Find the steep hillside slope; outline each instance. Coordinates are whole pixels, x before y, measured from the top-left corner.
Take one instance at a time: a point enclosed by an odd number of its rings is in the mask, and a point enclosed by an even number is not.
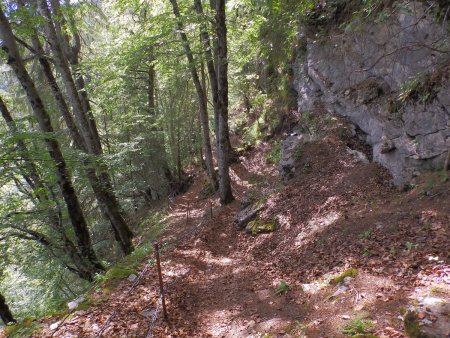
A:
[[[266,163],[266,156],[271,150],[270,144],[262,143],[232,166],[233,191],[240,201],[250,195],[262,208],[258,219],[276,222],[276,231],[254,236],[236,228],[234,217],[240,207],[238,201],[226,207],[219,207],[216,195],[201,201],[198,196],[203,187],[204,178],[199,177],[186,195],[178,197],[171,206],[171,225],[159,241],[168,245],[162,254],[162,270],[166,284],[169,322],[163,320],[159,301],[156,268],[145,263],[137,272],[143,273],[142,280],[131,289],[133,282],[125,279],[115,290],[98,291],[91,296],[90,306],[73,313],[61,323],[59,318],[52,317],[41,323],[41,330],[34,333],[34,337],[97,337],[101,331],[103,337],[143,337],[147,336],[172,337],[340,337],[360,333],[383,337],[404,337],[404,317],[409,309],[418,309],[418,321],[430,330],[438,330],[438,337],[443,337],[448,321],[449,282],[448,240],[450,236],[448,207],[450,182],[442,180],[438,172],[419,177],[411,190],[402,192],[392,186],[387,171],[374,163],[365,164],[348,152],[349,137],[333,129],[321,139],[303,146],[296,160],[297,171],[287,185],[282,185],[275,167]],[[431,299],[439,299],[441,303],[432,306],[427,303]],[[189,207],[191,218],[186,222],[186,211]]]

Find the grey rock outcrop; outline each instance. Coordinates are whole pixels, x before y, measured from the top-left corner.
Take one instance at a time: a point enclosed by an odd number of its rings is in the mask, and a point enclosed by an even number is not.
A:
[[[246,227],[249,222],[256,218],[258,212],[262,210],[264,206],[260,206],[253,204],[250,205],[240,210],[237,214],[234,221],[237,227],[243,229]]]
[[[413,173],[419,169],[442,168],[447,152],[450,148],[450,81],[448,72],[450,63],[450,43],[448,33],[448,22],[438,22],[427,10],[427,5],[423,2],[408,1],[403,3],[399,1],[390,15],[379,21],[359,22],[359,29],[346,29],[338,34],[332,31],[328,37],[317,37],[311,34],[300,33],[303,49],[298,54],[294,70],[296,78],[294,84],[298,97],[298,108],[299,112],[312,111],[319,102],[327,111],[347,117],[366,134],[366,141],[373,147],[373,159],[388,169],[392,173],[394,184],[403,184],[409,181]],[[439,69],[445,69],[438,75],[437,84],[432,89],[432,93],[419,93],[418,97],[405,99],[401,97],[425,77]]]
[[[311,135],[307,134],[297,133],[292,133],[283,140],[281,144],[280,169],[280,173],[282,178],[285,182],[290,179],[295,171],[295,163],[300,152],[302,144],[312,141]]]
[[[240,205],[240,209],[238,213],[237,213],[235,217],[234,222],[238,228],[244,229],[249,222],[256,218],[257,214],[264,208],[264,204],[258,203],[247,191],[243,197]]]

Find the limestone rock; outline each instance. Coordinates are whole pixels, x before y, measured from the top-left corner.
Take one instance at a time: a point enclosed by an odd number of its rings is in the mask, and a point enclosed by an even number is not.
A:
[[[251,204],[246,207],[240,210],[237,214],[234,221],[237,227],[242,229],[246,227],[248,223],[256,217],[259,211],[263,209],[263,205],[258,206],[257,204]]]
[[[355,159],[356,160],[365,164],[369,164],[370,162],[365,154],[357,150],[354,150],[347,147],[346,149],[348,153],[352,155]]]
[[[444,64],[449,64],[448,56],[443,52],[432,50],[425,46],[432,46],[434,41],[448,41],[449,22],[438,22],[432,15],[426,15],[427,7],[425,3],[418,1],[405,1],[390,15],[382,22],[369,22],[361,23],[357,37],[353,30],[346,30],[340,36],[321,37],[320,42],[314,37],[302,32],[302,47],[297,56],[294,66],[294,85],[298,95],[298,108],[300,112],[313,111],[314,106],[319,103],[327,110],[346,117],[366,134],[366,142],[373,147],[373,159],[391,172],[395,184],[402,185],[409,182],[414,172],[435,168],[442,168],[447,152],[450,148],[450,79],[448,75],[448,66],[435,76],[439,84],[431,88],[423,87],[424,92],[417,92],[414,97],[403,101],[399,99],[422,85],[421,77],[434,71]],[[283,178],[287,180],[295,169],[292,150],[300,142],[290,135],[283,143],[281,169]],[[411,49],[403,47],[413,43],[424,46]],[[306,32],[306,27],[300,30]]]
[[[279,168],[280,172],[282,178],[285,182],[290,179],[295,171],[295,164],[298,159],[300,148],[302,144],[312,141],[312,136],[308,134],[298,133],[293,133],[288,136],[282,141],[281,148],[281,155]]]
[[[127,277],[128,281],[132,283],[135,282],[138,277],[137,275],[133,274],[131,274],[128,278]]]
[[[80,297],[72,301],[67,304],[69,310],[73,310],[79,306],[77,305],[79,305],[86,300],[84,297]]]

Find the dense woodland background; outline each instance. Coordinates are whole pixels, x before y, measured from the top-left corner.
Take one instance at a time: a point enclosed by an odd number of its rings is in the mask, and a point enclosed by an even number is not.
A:
[[[0,6],[0,109],[2,116],[0,124],[0,312],[5,322],[51,314],[64,308],[67,302],[103,279],[108,268],[126,256],[137,261],[150,252],[151,242],[143,240],[139,217],[140,211],[170,203],[175,196],[186,191],[191,181],[192,168],[204,168],[208,178],[202,193],[205,197],[218,191],[222,205],[230,203],[234,198],[230,183],[229,166],[240,152],[289,128],[289,118],[297,109],[297,94],[292,90],[294,54],[302,48],[298,25],[307,23],[318,35],[326,35],[330,25],[345,26],[348,20],[363,22],[394,2],[370,0],[356,1],[333,0],[326,2],[307,0],[170,0],[166,1],[114,0],[3,0]],[[445,0],[432,6],[432,14],[440,20],[447,19]],[[279,144],[269,154],[268,161],[279,162]],[[4,308],[8,303],[14,318]],[[239,144],[229,135],[237,135]]]

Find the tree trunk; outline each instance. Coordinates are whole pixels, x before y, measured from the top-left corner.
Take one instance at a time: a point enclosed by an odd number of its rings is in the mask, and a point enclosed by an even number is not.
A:
[[[206,103],[207,101],[206,78],[205,75],[204,66],[204,62],[202,62],[201,65],[201,81],[203,89],[203,93],[205,100]],[[202,137],[200,140],[199,153],[199,158],[200,162],[199,162],[202,168],[206,169],[206,165],[205,161],[203,157],[203,146],[202,141],[201,143]],[[198,131],[199,135],[201,135],[202,129],[202,123],[199,115],[196,120],[198,127]],[[196,141],[197,143],[197,139],[196,137]],[[216,181],[217,183],[217,178]]]
[[[1,293],[0,296],[0,317],[6,326],[9,323],[15,323],[17,322],[14,318],[9,308],[3,295]]]
[[[210,82],[212,98],[213,102],[214,110],[215,133],[217,136],[218,129],[218,111],[219,113],[218,104],[218,89],[217,76],[215,66],[214,57],[210,40],[209,34],[206,26],[203,22],[202,16],[204,15],[201,0],[194,0],[194,7],[197,13],[202,21],[200,25],[200,38],[203,45],[203,49],[206,60],[207,69]],[[214,48],[216,51],[216,43],[214,43]],[[216,138],[216,146],[217,144],[217,137]]]
[[[79,277],[92,282],[93,275],[86,267],[90,263],[86,263],[71,240],[66,235],[62,222],[62,217],[58,206],[58,210],[49,210],[49,218],[51,228],[58,233],[62,242],[64,253],[70,258],[70,262],[77,267],[73,269],[70,265],[63,263],[68,269],[79,275]],[[47,187],[41,178],[34,162],[32,161],[25,143],[19,140],[15,143],[25,166],[24,171],[21,169],[22,175],[32,190],[38,201],[42,202],[48,205],[51,201],[50,197],[52,194],[51,189]],[[12,116],[1,97],[0,98],[0,109],[2,116],[6,123],[12,135],[18,134],[18,130]],[[41,241],[42,236],[35,236],[37,240],[53,253],[54,245],[49,241]]]
[[[229,144],[228,113],[228,77],[227,42],[227,33],[225,11],[225,0],[216,0],[216,25],[217,47],[217,56],[218,60],[217,69],[218,97],[218,129],[217,138],[218,147],[217,152],[219,172],[219,188],[220,200],[222,204],[227,204],[234,200],[231,187],[231,182],[229,174],[229,157],[230,153]]]
[[[147,90],[148,100],[148,104],[149,114],[153,117],[156,113],[155,93],[155,89],[156,77],[155,68],[153,64],[152,63],[149,67],[148,71]]]
[[[188,61],[190,71],[196,89],[199,107],[199,114],[202,126],[203,151],[204,151],[208,175],[211,184],[215,189],[217,186],[216,176],[215,174],[212,154],[208,116],[207,107],[204,94],[195,64],[194,59],[187,36],[184,32],[184,26],[181,20],[181,15],[179,11],[178,5],[176,0],[170,0],[173,8],[173,12],[177,20],[177,28],[182,41],[186,57]]]
[[[46,34],[51,46],[56,66],[60,72],[67,91],[69,100],[72,106],[73,111],[86,148],[80,148],[89,154],[100,156],[103,154],[97,127],[93,118],[90,104],[85,89],[84,78],[77,72],[75,73],[76,77],[76,81],[74,81],[67,58],[67,54],[71,53],[71,62],[78,66],[78,55],[79,47],[69,51],[68,50],[66,38],[62,36],[60,30],[54,28],[51,14],[47,5],[46,0],[39,0],[38,5],[40,13],[47,19],[45,26]],[[130,254],[133,250],[132,239],[133,235],[122,214],[121,209],[114,192],[110,177],[104,164],[100,163],[99,174],[97,175],[87,174],[103,214],[110,222],[116,238],[125,254]],[[93,163],[86,163],[89,168]]]
[[[55,166],[57,179],[59,185],[68,210],[69,215],[81,254],[90,265],[89,270],[93,273],[104,270],[103,266],[99,262],[93,249],[87,223],[81,208],[79,201],[72,184],[71,178],[58,142],[51,136],[46,136],[44,140]],[[19,53],[11,27],[2,9],[0,7],[0,32],[2,36],[3,44],[3,49],[7,56],[7,62],[13,70],[22,86],[27,96],[34,114],[39,124],[41,131],[49,135],[53,135],[54,133],[50,118],[44,106],[33,81],[27,72]]]
[[[66,88],[67,95],[70,102],[71,103],[78,127],[90,153],[94,154],[97,147],[90,131],[88,120],[85,115],[75,82],[70,71],[69,65],[57,36],[50,12],[46,0],[38,0],[38,7],[41,15],[45,18],[45,22],[44,26],[46,35],[52,50],[55,65],[61,75],[62,80]]]

